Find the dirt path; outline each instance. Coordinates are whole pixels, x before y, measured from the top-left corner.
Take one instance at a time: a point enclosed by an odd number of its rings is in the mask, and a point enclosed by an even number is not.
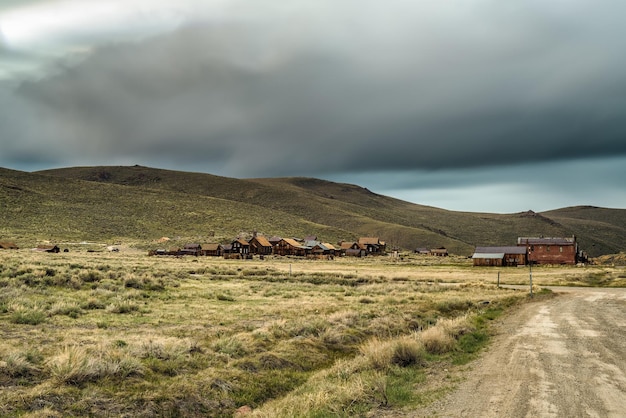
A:
[[[569,288],[554,290],[559,296],[550,300],[530,303],[504,321],[494,342],[473,366],[467,377],[454,392],[424,410],[416,412],[410,416],[459,417],[626,417],[626,289]]]

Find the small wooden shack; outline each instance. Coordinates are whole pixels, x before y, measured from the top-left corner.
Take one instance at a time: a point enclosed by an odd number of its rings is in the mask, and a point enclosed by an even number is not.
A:
[[[481,247],[476,247],[472,257],[474,266],[515,266],[526,265],[526,251],[524,247],[508,246],[497,246],[491,247],[483,246]]]
[[[438,247],[440,248],[431,249],[429,253],[429,255],[436,256],[444,257],[449,255],[448,250],[444,247]]]
[[[219,257],[223,255],[223,250],[222,246],[218,243],[208,243],[206,244],[202,244],[202,249],[200,254],[204,256],[215,256]]]
[[[191,244],[186,244],[180,251],[180,255],[188,255],[197,256],[201,254],[202,248],[201,244],[193,243]]]

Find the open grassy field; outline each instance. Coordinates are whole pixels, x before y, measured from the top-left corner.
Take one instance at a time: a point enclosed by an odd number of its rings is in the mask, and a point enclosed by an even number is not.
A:
[[[360,416],[379,408],[404,409],[435,399],[454,383],[448,375],[435,372],[469,361],[489,339],[489,321],[528,298],[527,291],[496,288],[497,269],[471,267],[471,260],[450,257],[445,259],[407,255],[399,258],[337,259],[330,261],[310,261],[285,258],[240,261],[205,257],[197,258],[149,257],[139,252],[77,252],[50,254],[21,250],[0,252],[0,416],[230,416],[247,413],[253,416]],[[625,285],[626,274],[622,268],[606,267],[545,267],[532,269],[537,297],[551,297],[538,287],[549,284]],[[528,284],[528,270],[524,268],[499,269],[501,283]],[[436,374],[443,381],[431,382]]]

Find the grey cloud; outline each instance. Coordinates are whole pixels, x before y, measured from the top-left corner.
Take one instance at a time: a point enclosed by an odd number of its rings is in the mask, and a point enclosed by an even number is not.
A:
[[[626,154],[626,75],[622,70],[626,61],[619,19],[626,6],[618,2],[580,2],[565,10],[539,2],[486,2],[455,6],[394,1],[335,4],[299,2],[300,12],[286,11],[275,19],[261,11],[226,22],[197,25],[142,42],[101,47],[92,57],[56,76],[36,82],[25,82],[15,94],[27,109],[14,115],[12,137],[28,137],[23,145],[39,139],[66,153],[87,155],[105,162],[120,158],[154,159],[187,162],[235,176],[316,175],[326,172],[453,169],[505,165]]]

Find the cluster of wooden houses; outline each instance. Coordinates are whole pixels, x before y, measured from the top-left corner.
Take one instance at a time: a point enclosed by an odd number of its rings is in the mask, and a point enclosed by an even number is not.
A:
[[[250,258],[254,255],[263,256],[275,255],[282,256],[294,256],[328,258],[336,256],[347,256],[362,257],[372,255],[382,255],[386,253],[386,243],[377,237],[364,237],[356,241],[343,241],[335,245],[327,242],[323,242],[313,235],[302,239],[276,237],[267,237],[259,235],[255,235],[249,240],[238,238],[227,244],[213,243],[200,244],[196,243],[190,243],[181,248],[159,249],[150,251],[148,255],[165,255],[182,256],[186,255],[199,256],[212,256],[228,258]]]
[[[518,237],[516,246],[503,246],[481,247],[477,246],[472,257],[474,266],[524,266],[530,264],[574,265],[587,262],[587,256],[585,252],[579,249],[575,236],[570,237]]]

